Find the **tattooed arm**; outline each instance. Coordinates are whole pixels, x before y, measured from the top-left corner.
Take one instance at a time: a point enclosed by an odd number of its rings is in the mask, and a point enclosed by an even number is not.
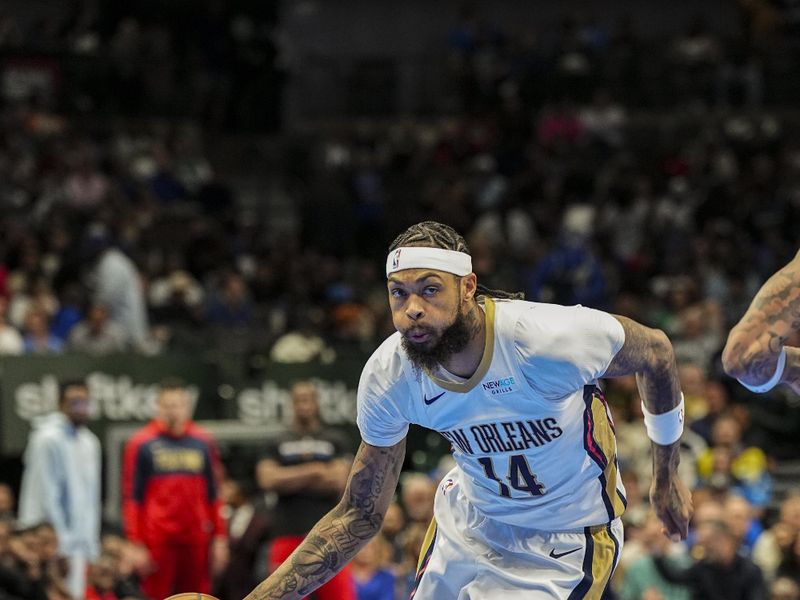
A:
[[[394,446],[385,448],[372,446],[362,442],[355,459],[343,497],[337,506],[317,523],[301,544],[289,558],[247,596],[245,600],[291,600],[303,598],[333,577],[379,530],[396,487],[405,454],[405,439]]]
[[[769,381],[776,371],[778,358],[782,348],[789,337],[800,329],[800,252],[793,260],[769,278],[756,295],[744,316],[730,332],[722,357],[723,367],[728,374],[750,385],[760,385]],[[786,384],[800,394],[800,350],[787,346],[787,362],[780,383]]]
[[[640,395],[649,412],[656,414],[668,412],[680,403],[680,387],[674,353],[670,341],[662,331],[648,328],[626,317],[615,316],[625,331],[625,342],[614,358],[603,376],[614,377],[635,374]],[[664,525],[664,532],[674,539],[685,539],[688,533],[688,525],[692,512],[691,494],[677,475],[680,440],[668,446],[652,443],[653,457],[653,480],[650,492],[651,502]]]

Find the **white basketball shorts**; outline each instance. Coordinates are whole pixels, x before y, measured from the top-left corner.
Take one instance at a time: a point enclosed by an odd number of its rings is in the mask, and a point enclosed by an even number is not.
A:
[[[619,558],[623,541],[623,528],[620,518],[608,524],[571,531],[552,533],[517,527],[486,518],[470,505],[461,490],[458,469],[453,469],[444,478],[437,491],[434,507],[434,517],[423,544],[417,572],[415,589],[410,598],[414,600],[599,600],[608,585]]]

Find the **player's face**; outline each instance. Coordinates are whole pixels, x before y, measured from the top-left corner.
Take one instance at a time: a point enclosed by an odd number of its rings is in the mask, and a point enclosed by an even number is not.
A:
[[[292,390],[292,401],[294,414],[295,418],[301,422],[305,423],[317,418],[319,410],[316,393],[316,389],[311,385],[302,383],[294,386]]]
[[[158,401],[158,417],[170,430],[178,433],[182,432],[190,417],[190,406],[188,394],[185,390],[176,388],[177,389],[166,389],[161,391]]]
[[[62,409],[65,415],[76,425],[84,425],[89,421],[90,411],[90,400],[87,387],[80,385],[70,385],[65,389],[61,402]]]
[[[465,314],[461,308],[465,305],[461,279],[451,274],[427,269],[407,269],[392,274],[388,281],[389,300],[394,326],[403,336],[403,345],[409,357],[418,367],[431,368],[446,361],[449,357],[465,348],[471,337]]]

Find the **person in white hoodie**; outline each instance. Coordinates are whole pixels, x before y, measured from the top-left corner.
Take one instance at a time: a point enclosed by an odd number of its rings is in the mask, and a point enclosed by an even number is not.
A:
[[[90,401],[88,389],[84,381],[72,380],[60,383],[59,410],[44,417],[35,424],[23,457],[24,466],[19,505],[19,520],[21,527],[47,522],[53,525],[58,537],[59,553],[68,559],[69,569],[67,584],[72,597],[77,600],[85,597],[87,566],[99,554],[101,449],[97,436],[88,429]]]

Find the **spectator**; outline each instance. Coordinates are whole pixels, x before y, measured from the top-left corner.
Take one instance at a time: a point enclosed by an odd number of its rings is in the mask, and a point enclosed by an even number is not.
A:
[[[426,475],[419,473],[409,473],[403,477],[402,482],[401,501],[408,519],[409,524],[416,523],[428,527],[433,517],[433,505],[437,484]]]
[[[231,272],[224,276],[221,289],[211,297],[207,310],[206,320],[211,324],[229,328],[246,328],[251,324],[253,317],[253,304],[245,281],[241,275]]]
[[[229,562],[215,582],[214,595],[222,600],[241,600],[258,582],[255,576],[256,560],[263,545],[270,533],[271,525],[266,516],[256,509],[251,500],[248,488],[249,482],[227,479],[221,484],[220,497],[225,506],[227,517],[227,526],[229,537]]]
[[[100,517],[100,444],[98,439],[88,428],[90,404],[89,392],[85,382],[78,380],[68,380],[61,383],[59,390],[59,410],[42,419],[31,434],[24,456],[24,469],[19,505],[19,520],[22,526],[32,526],[44,522],[52,523],[57,534],[59,554],[68,559],[68,588],[73,597],[82,598],[86,588],[86,570],[90,561],[98,556]]]
[[[64,347],[63,341],[50,333],[47,314],[42,310],[34,307],[27,313],[25,321],[25,334],[23,338],[24,349],[26,354],[49,354],[60,353]]]
[[[725,501],[723,506],[724,514],[723,519],[728,528],[737,541],[739,554],[749,557],[755,544],[762,533],[763,529],[757,517],[757,513],[748,501],[743,497],[732,494]]]
[[[0,355],[18,355],[24,353],[24,342],[22,337],[18,331],[11,325],[7,322],[8,304],[8,299],[4,296],[0,296]]]
[[[147,600],[138,583],[137,571],[143,566],[141,560],[145,558],[135,545],[120,535],[106,531],[103,535],[101,542],[101,551],[102,555],[109,557],[114,561],[114,593],[118,598],[125,599],[125,598]]]
[[[124,450],[123,481],[124,522],[129,539],[137,544],[143,557],[142,586],[149,598],[164,598],[178,592],[211,593],[211,576],[222,573],[228,559],[228,543],[220,512],[218,485],[221,469],[215,443],[206,431],[191,421],[191,409],[189,393],[183,383],[176,380],[166,380],[158,393],[156,417],[128,440]]]
[[[690,429],[702,437],[708,446],[713,444],[712,436],[713,428],[717,418],[725,412],[729,405],[729,395],[726,387],[719,380],[708,380],[705,385],[705,415],[689,423]]]
[[[91,565],[88,577],[89,583],[85,595],[85,600],[119,600],[115,592],[115,585],[116,583],[115,572],[116,561],[110,556],[103,553],[96,562]]]
[[[614,101],[607,90],[598,90],[594,95],[592,103],[587,107],[580,111],[579,118],[582,126],[590,140],[610,148],[617,148],[623,144],[623,132],[627,118],[625,110],[622,106]]]
[[[737,490],[752,504],[758,507],[764,507],[770,499],[771,487],[771,479],[767,470],[767,460],[763,450],[757,447],[745,447],[741,442],[742,431],[740,423],[733,414],[727,413],[717,418],[712,435],[713,446],[703,452],[698,461],[698,473],[704,484],[718,488]]]
[[[403,550],[403,558],[397,567],[396,584],[397,593],[395,594],[400,598],[408,598],[414,589],[416,582],[416,573],[423,545],[428,534],[428,527],[424,525],[413,523],[405,530]]]
[[[661,522],[655,514],[650,512],[647,517],[642,532],[641,540],[645,551],[644,555],[629,565],[624,571],[619,593],[619,600],[639,600],[654,592],[658,593],[663,600],[690,600],[690,592],[685,586],[665,579],[661,572],[664,563],[670,568],[686,568],[692,563],[680,544],[674,544],[663,534]]]
[[[20,291],[12,295],[8,311],[9,322],[18,327],[23,327],[28,314],[34,309],[43,312],[48,321],[55,315],[59,307],[58,300],[53,293],[47,280],[41,277],[36,277],[29,285],[25,285]]]
[[[0,558],[0,592],[10,599],[39,600],[54,600],[58,598],[57,591],[53,585],[49,585],[46,575],[43,571],[40,558],[35,548],[35,543],[32,529],[15,529],[10,521],[0,522],[0,538],[4,535],[8,536],[6,550]]]
[[[689,363],[697,365],[706,371],[711,364],[711,359],[721,348],[723,344],[723,326],[721,312],[718,305],[714,302],[709,300],[701,305],[693,305],[683,310],[679,315],[679,322],[678,329],[673,334],[673,344],[678,363]]]
[[[793,580],[796,584],[800,585],[800,532],[795,532],[792,542],[784,552],[781,562],[777,570],[778,577],[787,577]]]
[[[86,252],[94,264],[93,277],[95,285],[93,302],[107,307],[111,320],[117,323],[125,330],[129,343],[137,350],[144,351],[152,348],[149,336],[145,297],[139,272],[133,261],[120,250],[112,246],[108,235],[102,230],[92,231],[86,243]]]
[[[68,204],[75,209],[87,212],[98,209],[104,203],[109,192],[110,185],[106,176],[97,168],[91,156],[93,148],[87,145],[77,150],[78,156],[75,169],[68,175],[65,181],[64,189]]]
[[[381,534],[391,547],[391,562],[399,565],[403,559],[403,552],[404,534],[406,530],[406,522],[402,507],[397,502],[393,502],[387,510],[381,530]]]
[[[737,554],[738,541],[735,536],[722,521],[713,521],[699,526],[707,529],[705,556],[686,569],[682,570],[673,568],[661,562],[661,574],[669,581],[686,585],[690,588],[693,600],[767,600],[767,591],[761,572],[752,561]]]
[[[104,305],[95,303],[89,308],[85,319],[77,324],[71,331],[68,344],[70,350],[95,355],[101,355],[126,351],[128,337],[121,325],[109,320],[108,310]]]
[[[332,362],[336,356],[335,352],[329,347],[319,333],[324,315],[320,309],[305,308],[299,310],[296,319],[296,327],[278,338],[273,345],[270,351],[270,357],[272,361],[280,363],[305,363],[317,360],[324,362]]]
[[[343,492],[350,466],[346,440],[337,432],[324,426],[319,415],[318,391],[314,384],[306,381],[293,384],[291,391],[293,417],[291,427],[269,444],[264,457],[257,465],[256,478],[261,490],[277,492],[278,498],[274,514],[275,522],[273,539],[268,558],[270,573],[282,563],[296,548],[318,520],[334,507]],[[320,600],[355,600],[355,589],[349,568],[346,568],[315,592]]]
[[[395,589],[395,575],[386,568],[391,550],[385,539],[378,535],[365,545],[354,557],[351,564],[351,569],[356,587],[357,600],[393,600]]]
[[[594,209],[588,206],[575,205],[568,210],[564,218],[563,232],[556,247],[543,258],[529,280],[525,294],[532,300],[569,304],[580,304],[595,308],[603,308],[606,303],[606,281],[600,264],[589,243],[589,233],[593,227]]]
[[[778,521],[757,539],[752,552],[754,562],[761,568],[766,580],[770,582],[775,580],[778,568],[784,556],[789,555],[796,532],[800,531],[800,492],[794,490],[781,503]]]
[[[60,298],[61,302],[57,311],[53,316],[50,328],[52,334],[56,337],[63,340],[67,340],[72,329],[82,318],[80,307],[82,303],[82,291],[77,282],[73,282],[61,293]]]
[[[780,577],[771,584],[769,600],[800,600],[800,586],[792,579],[785,577]]]

